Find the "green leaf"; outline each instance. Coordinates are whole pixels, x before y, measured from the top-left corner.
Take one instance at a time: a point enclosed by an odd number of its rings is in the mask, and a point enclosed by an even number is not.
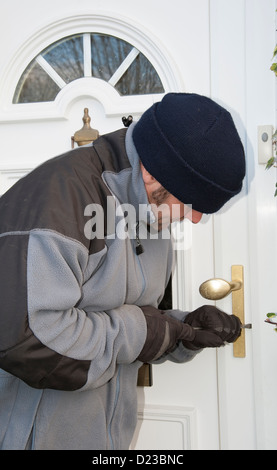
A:
[[[277,46],[276,44],[273,54],[273,59],[277,54]]]
[[[275,71],[274,72],[277,77],[277,63],[273,63],[271,67],[270,68],[271,71]]]
[[[274,195],[274,197],[277,197],[277,182],[276,184],[276,189]]]
[[[274,165],[275,161],[275,157],[271,157],[268,161],[265,168],[266,170],[269,169]]]
[[[269,318],[273,318],[277,316],[275,313],[268,313],[267,316]]]

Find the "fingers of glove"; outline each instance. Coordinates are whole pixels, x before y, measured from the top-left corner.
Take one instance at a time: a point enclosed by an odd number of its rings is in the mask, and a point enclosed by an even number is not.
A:
[[[187,341],[183,341],[183,344],[186,348],[195,350],[209,347],[212,348],[219,347],[223,345],[224,345],[224,341],[216,334],[211,331],[207,330],[196,330],[196,332],[195,339],[191,342]]]
[[[185,323],[187,323],[194,327],[201,327],[205,329],[214,329],[222,327],[222,320],[219,315],[218,316],[219,311],[215,306],[205,305],[200,307],[194,311],[188,314],[185,319]]]
[[[240,320],[237,316],[233,315],[229,315],[229,332],[228,334],[227,327],[226,325],[223,332],[222,337],[225,332],[226,334],[224,340],[230,343],[234,342],[241,334],[241,324]]]
[[[219,334],[222,339],[227,342],[233,342],[240,336],[241,332],[241,323],[238,317],[234,315],[229,315],[224,312],[220,310],[219,309],[217,313],[221,323],[221,327],[219,327],[215,329],[215,333]]]
[[[208,330],[196,330],[196,334],[194,342],[196,344],[200,347],[218,347],[223,346],[224,342],[220,336],[213,332]]]
[[[215,307],[206,305],[201,307],[187,315],[184,321],[194,327],[199,327],[208,330],[212,331],[217,334],[225,341],[230,342],[234,342],[238,338],[241,333],[241,323],[237,316],[229,315]]]

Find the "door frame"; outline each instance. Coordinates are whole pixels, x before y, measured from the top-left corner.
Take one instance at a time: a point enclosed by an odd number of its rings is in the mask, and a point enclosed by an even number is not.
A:
[[[258,143],[257,132],[258,126],[268,123],[276,128],[276,77],[270,69],[273,51],[276,43],[276,0],[270,0],[266,2],[246,0],[246,66],[247,74],[246,89],[248,150],[252,156],[252,164],[249,169],[251,184],[248,200],[249,220],[249,266],[250,274],[249,285],[251,300],[249,307],[252,311],[253,325],[253,352],[254,374],[253,380],[254,388],[257,449],[277,450],[277,411],[272,405],[272,396],[276,394],[277,378],[272,369],[272,362],[275,358],[277,337],[271,326],[265,323],[266,313],[276,310],[276,286],[275,275],[277,263],[277,203],[274,193],[277,176],[276,171],[265,171],[265,165],[258,164]]]

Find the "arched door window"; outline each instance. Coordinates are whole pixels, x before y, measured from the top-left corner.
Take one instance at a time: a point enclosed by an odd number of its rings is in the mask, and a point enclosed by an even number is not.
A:
[[[23,73],[17,85],[13,98],[13,104],[48,102],[54,101],[60,90],[73,81],[87,77],[94,77],[106,82],[115,89],[122,96],[140,95],[164,93],[164,87],[156,70],[147,58],[136,48],[129,43],[114,36],[97,33],[84,33],[66,37],[54,43],[45,49],[31,61]]]

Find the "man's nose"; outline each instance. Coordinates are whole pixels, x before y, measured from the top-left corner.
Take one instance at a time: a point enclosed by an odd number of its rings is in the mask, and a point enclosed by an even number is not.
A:
[[[194,224],[195,224],[199,223],[203,215],[204,214],[193,209],[187,214],[186,218],[187,218]]]

